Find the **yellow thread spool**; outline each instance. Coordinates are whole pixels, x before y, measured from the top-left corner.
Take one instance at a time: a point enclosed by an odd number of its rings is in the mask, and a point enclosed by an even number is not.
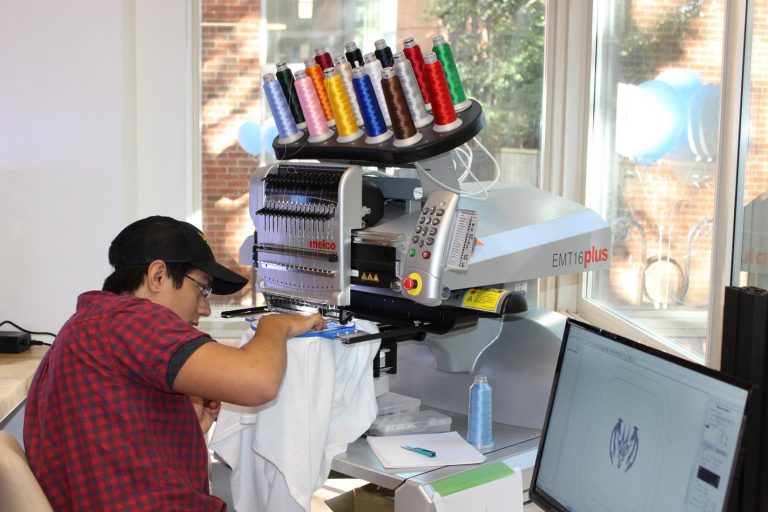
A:
[[[359,128],[355,120],[354,113],[349,99],[346,92],[341,76],[337,74],[335,68],[330,67],[324,70],[325,77],[324,82],[329,98],[338,133],[337,142],[342,143],[353,141],[363,136],[363,132]]]

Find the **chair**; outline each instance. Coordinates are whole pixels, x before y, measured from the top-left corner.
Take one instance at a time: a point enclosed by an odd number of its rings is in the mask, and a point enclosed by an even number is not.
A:
[[[1,512],[54,512],[28,464],[23,450],[15,438],[5,431],[0,431],[0,494],[2,501],[0,508]]]

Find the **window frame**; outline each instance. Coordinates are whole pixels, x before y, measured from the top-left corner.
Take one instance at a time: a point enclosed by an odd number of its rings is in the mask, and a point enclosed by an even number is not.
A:
[[[589,142],[592,136],[595,119],[596,34],[594,8],[601,0],[586,0],[566,4],[548,0],[547,7],[546,29],[551,56],[545,55],[545,109],[569,105],[568,98],[589,98],[575,115],[565,116],[562,125],[548,113],[544,129],[543,147],[548,158],[543,158],[542,185],[546,190],[583,203],[590,166]],[[713,291],[708,310],[706,351],[703,364],[719,369],[722,344],[722,331],[724,288],[738,281],[738,270],[734,266],[735,243],[740,243],[740,237],[734,234],[740,224],[738,183],[742,181],[744,162],[740,160],[740,144],[746,144],[747,110],[743,110],[749,80],[742,79],[745,75],[745,43],[751,19],[743,2],[729,0],[726,4],[724,36],[720,131],[720,137],[712,260],[710,286]],[[699,358],[675,348],[657,336],[632,324],[586,298],[585,274],[543,279],[540,294],[544,307],[575,316],[627,337],[667,352],[694,360]],[[582,57],[580,71],[567,59],[570,53]],[[548,74],[560,80],[548,80]],[[550,16],[550,7],[556,15]],[[563,28],[567,29],[563,38]]]

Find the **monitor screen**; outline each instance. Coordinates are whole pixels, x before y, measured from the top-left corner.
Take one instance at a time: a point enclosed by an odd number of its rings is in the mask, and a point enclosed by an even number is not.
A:
[[[749,386],[708,368],[666,354],[580,322],[568,320],[566,327],[530,490],[533,501],[546,511],[601,512],[720,511],[724,509],[739,447]]]

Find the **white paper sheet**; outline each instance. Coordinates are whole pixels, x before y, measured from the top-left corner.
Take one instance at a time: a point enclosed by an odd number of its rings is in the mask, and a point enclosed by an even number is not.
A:
[[[464,440],[456,431],[451,432],[378,437],[368,436],[367,441],[383,466],[387,468],[403,468],[426,467],[480,463],[485,460],[485,456]],[[436,452],[435,457],[428,457],[402,448],[402,446],[415,446]]]

